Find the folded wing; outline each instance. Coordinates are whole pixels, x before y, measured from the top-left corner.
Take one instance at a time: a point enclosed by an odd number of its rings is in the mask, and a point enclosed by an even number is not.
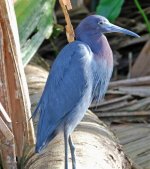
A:
[[[50,73],[43,93],[37,108],[34,114],[40,111],[40,115],[38,125],[37,138],[36,151],[40,151],[55,135],[56,131],[64,116],[72,110],[76,105],[84,94],[85,89],[87,85],[87,71],[88,71],[86,66],[87,62],[90,62],[91,54],[89,48],[84,44],[80,42],[76,41],[67,45],[59,54],[56,59],[53,65]]]

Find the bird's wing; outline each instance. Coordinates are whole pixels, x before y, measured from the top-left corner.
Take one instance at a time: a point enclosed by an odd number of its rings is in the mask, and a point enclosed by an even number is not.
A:
[[[45,87],[44,91],[37,108],[35,113],[39,111],[40,112],[40,116],[38,124],[37,143],[37,149],[40,149],[52,139],[54,133],[53,133],[61,121],[66,114],[71,111],[80,100],[82,96],[87,84],[87,80],[86,75],[87,71],[85,67],[90,61],[92,56],[91,55],[89,47],[82,43],[78,41],[77,41],[67,45],[59,54],[53,65]]]

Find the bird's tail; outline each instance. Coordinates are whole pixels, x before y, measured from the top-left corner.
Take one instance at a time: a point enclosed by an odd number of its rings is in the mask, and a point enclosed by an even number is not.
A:
[[[48,144],[57,134],[57,130],[54,130],[51,135],[48,135],[50,136],[46,139],[45,143],[44,141],[42,145],[40,144],[42,143],[37,141],[35,149],[35,153],[40,153]]]
[[[29,122],[33,117],[34,119],[36,115],[39,111],[39,109],[41,102],[41,97],[40,99],[36,107],[36,108],[29,119]]]

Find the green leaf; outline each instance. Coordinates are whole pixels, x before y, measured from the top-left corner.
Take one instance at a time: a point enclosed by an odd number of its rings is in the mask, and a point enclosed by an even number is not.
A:
[[[100,0],[99,3],[98,7],[97,5],[96,13],[100,15],[104,16],[109,20],[113,22],[119,15],[123,4],[124,2],[124,0]]]
[[[134,0],[134,2],[139,11],[143,18],[147,27],[147,30],[150,34],[150,22],[148,18],[148,17],[145,12],[142,8],[142,7],[139,1],[138,0]]]
[[[22,57],[23,63],[25,67],[27,63],[28,63],[37,51],[39,47],[46,38],[49,38],[52,33],[53,29],[53,13],[55,2],[55,0],[18,0],[15,4],[15,9],[18,27],[20,40]]]

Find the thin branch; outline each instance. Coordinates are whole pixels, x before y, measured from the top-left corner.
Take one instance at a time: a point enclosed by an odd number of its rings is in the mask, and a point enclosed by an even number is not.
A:
[[[4,119],[9,123],[11,123],[11,120],[4,108],[0,102],[0,111]]]
[[[11,131],[7,125],[0,116],[0,130],[4,136],[5,136],[6,140],[12,140],[14,137],[13,133]]]
[[[73,26],[72,26],[70,18],[67,10],[73,9],[72,8],[70,0],[66,1],[68,0],[59,0],[59,2],[61,6],[62,10],[64,14],[67,25],[66,26],[66,34],[68,42],[70,42],[74,41],[74,35],[75,37],[74,33]]]
[[[63,4],[67,7],[67,11],[68,10],[72,9],[71,1],[69,0],[62,0]]]

